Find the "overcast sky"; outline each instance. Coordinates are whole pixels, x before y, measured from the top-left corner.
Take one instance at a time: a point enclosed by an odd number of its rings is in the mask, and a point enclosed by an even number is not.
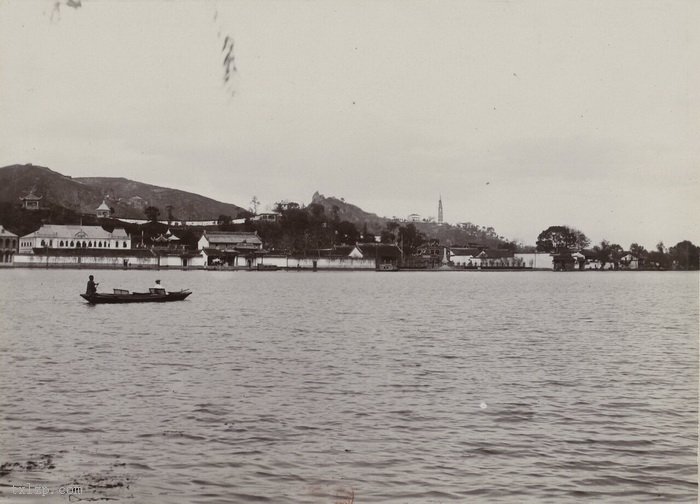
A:
[[[436,217],[438,196],[442,195],[446,221],[492,226],[505,237],[533,245],[539,232],[550,225],[566,224],[581,229],[596,243],[604,238],[627,247],[634,240],[650,248],[662,239],[668,247],[685,238],[699,244],[700,179],[700,2],[694,1],[398,1],[152,1],[83,0],[79,9],[63,6],[55,12],[53,0],[0,0],[0,166],[32,162],[71,176],[118,176],[193,192],[246,207],[255,194],[264,208],[284,199],[308,204],[314,191],[342,198],[378,215],[406,217],[410,213]],[[222,49],[226,35],[233,37],[236,73],[231,81],[223,83]]]

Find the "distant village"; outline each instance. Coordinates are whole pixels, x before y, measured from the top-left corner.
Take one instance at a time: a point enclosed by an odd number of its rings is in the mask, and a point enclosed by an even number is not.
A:
[[[414,224],[421,218],[414,213],[405,219],[393,218],[380,233],[371,233],[339,218],[336,206],[327,215],[324,207],[313,203],[305,207],[291,202],[278,203],[272,212],[252,212],[244,217],[223,216],[210,220],[159,219],[160,210],[151,206],[145,209],[146,219],[115,218],[109,205],[104,200],[91,215],[84,215],[79,224],[60,224],[42,223],[38,229],[19,237],[0,222],[0,266],[6,267],[255,270],[372,270],[376,271],[421,270],[450,271],[467,270],[551,270],[556,271],[670,269],[697,269],[698,248],[689,242],[683,242],[668,250],[647,251],[635,244],[627,251],[616,245],[605,242],[592,248],[585,248],[590,243],[582,232],[563,226],[552,226],[540,234],[536,247],[523,250],[507,243],[496,248],[478,243],[441,243],[418,232]],[[22,212],[31,213],[41,209],[41,197],[30,191],[20,198]],[[443,226],[443,209],[440,197],[437,224]]]

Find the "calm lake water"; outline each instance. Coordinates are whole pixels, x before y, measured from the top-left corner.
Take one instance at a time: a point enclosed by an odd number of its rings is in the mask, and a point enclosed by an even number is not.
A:
[[[179,303],[90,306],[81,299],[90,270],[0,270],[0,502],[69,502],[69,497],[55,494],[68,484],[83,487],[79,499],[143,503],[218,503],[229,502],[322,503],[359,503],[520,502],[697,502],[699,274],[678,272],[364,273],[95,271],[102,292],[119,287],[142,291],[160,277],[167,289],[191,288],[191,298]],[[18,488],[33,485],[55,492],[50,498],[17,495]]]

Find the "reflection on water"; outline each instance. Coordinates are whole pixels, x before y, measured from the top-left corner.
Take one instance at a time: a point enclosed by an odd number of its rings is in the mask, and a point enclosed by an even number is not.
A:
[[[364,502],[473,502],[660,501],[693,502],[697,501],[698,275],[694,273],[397,273],[95,272],[101,291],[115,287],[143,290],[158,276],[168,289],[190,288],[195,292],[187,301],[164,304],[90,306],[80,299],[89,271],[0,270],[0,501],[47,502],[40,497],[13,496],[13,485],[81,486],[81,498],[154,503],[283,502]],[[65,495],[50,502],[68,502]]]

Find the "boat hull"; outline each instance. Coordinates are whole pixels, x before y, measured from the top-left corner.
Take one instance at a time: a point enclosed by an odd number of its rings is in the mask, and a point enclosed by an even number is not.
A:
[[[98,293],[89,295],[87,294],[80,294],[80,296],[91,304],[116,304],[133,303],[156,302],[163,302],[178,301],[186,299],[192,292],[188,290],[183,291],[162,293],[141,293],[119,294],[106,294]]]

